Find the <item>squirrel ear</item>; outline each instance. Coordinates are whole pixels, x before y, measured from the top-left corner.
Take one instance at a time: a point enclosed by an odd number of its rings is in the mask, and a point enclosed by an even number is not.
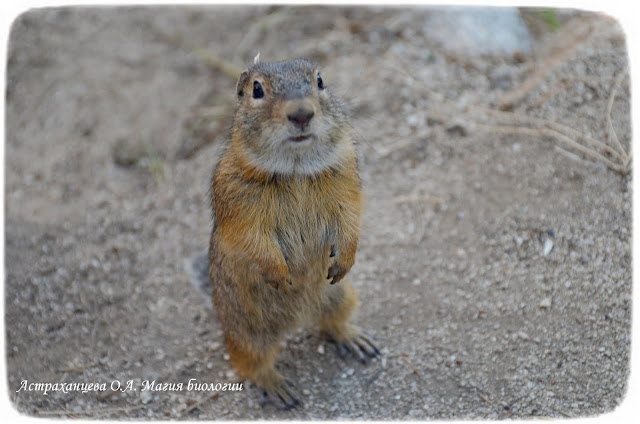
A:
[[[242,97],[243,95],[243,90],[249,75],[248,70],[248,69],[242,72],[239,78],[237,83],[236,90],[238,97]]]

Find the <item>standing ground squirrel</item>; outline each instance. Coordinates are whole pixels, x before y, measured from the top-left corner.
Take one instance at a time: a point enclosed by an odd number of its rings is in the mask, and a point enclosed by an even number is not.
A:
[[[299,401],[291,389],[292,384],[273,368],[286,334],[300,326],[317,324],[335,341],[342,357],[348,350],[362,362],[380,353],[376,343],[348,321],[358,302],[353,288],[345,276],[354,264],[359,235],[362,196],[355,149],[346,113],[341,102],[327,90],[315,64],[307,60],[297,59],[272,63],[258,63],[242,73],[237,84],[237,103],[230,139],[213,173],[212,186],[213,227],[209,251],[209,273],[213,286],[213,300],[225,334],[230,360],[241,377],[248,378],[263,389],[263,394],[281,400],[285,408],[295,407]]]

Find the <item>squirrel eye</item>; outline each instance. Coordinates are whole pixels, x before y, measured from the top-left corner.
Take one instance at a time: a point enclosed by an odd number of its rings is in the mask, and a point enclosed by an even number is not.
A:
[[[253,98],[257,99],[265,97],[264,96],[264,92],[262,86],[258,81],[254,81],[253,88]]]
[[[319,73],[317,75],[317,84],[319,89],[324,89],[324,86],[323,81]]]

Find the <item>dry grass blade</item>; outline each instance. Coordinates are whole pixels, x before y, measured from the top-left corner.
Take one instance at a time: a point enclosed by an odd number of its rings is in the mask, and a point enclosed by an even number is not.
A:
[[[632,143],[629,148],[629,150],[627,154],[627,159],[624,163],[624,166],[627,171],[629,170],[629,166],[632,158]]]
[[[562,133],[566,136],[567,134],[576,138],[584,140],[593,146],[601,149],[622,161],[624,160],[623,154],[613,149],[605,143],[584,134],[566,125],[540,118],[532,117],[513,112],[496,110],[478,106],[468,106],[469,110],[490,115],[498,118],[502,118],[512,122],[535,126],[539,126],[551,129],[558,133]]]
[[[613,104],[617,93],[624,79],[628,73],[626,68],[621,72],[620,72],[616,78],[607,106],[606,114],[607,122],[610,133],[613,138],[615,142],[617,147],[620,151],[625,156],[623,162],[625,165],[628,164],[629,158],[625,150],[619,140],[613,126],[611,116]]]
[[[291,9],[287,7],[283,7],[283,8],[276,10],[271,13],[261,17],[252,24],[236,48],[237,53],[234,59],[238,60],[241,54],[247,52],[248,46],[257,44],[267,29],[271,28],[278,24],[288,17],[291,12]]]
[[[610,168],[624,175],[629,172],[629,164],[631,160],[631,148],[627,154],[617,139],[618,145],[615,149],[606,143],[584,134],[566,125],[556,122],[507,111],[493,109],[486,107],[474,105],[462,106],[429,89],[424,82],[418,79],[401,65],[402,61],[395,57],[394,62],[386,61],[388,65],[409,77],[412,82],[416,82],[418,86],[425,94],[438,101],[439,111],[429,111],[440,119],[463,118],[472,125],[484,130],[506,134],[541,136],[547,136],[559,141],[584,154],[590,158],[605,164]],[[504,121],[497,124],[487,123],[487,116]],[[615,161],[609,159],[597,150],[603,151],[615,159]],[[616,90],[615,88],[609,101],[612,105]],[[581,140],[593,147],[586,146],[575,140]],[[613,87],[619,87],[621,81]],[[621,74],[626,76],[626,71]]]
[[[493,401],[479,392],[477,392],[478,396],[485,402],[491,404],[493,404]]]
[[[580,20],[576,20],[568,23],[560,33],[555,37],[559,42],[556,51],[546,58],[534,73],[520,85],[514,89],[506,93],[499,102],[499,107],[502,109],[511,107],[528,95],[544,79],[546,75],[560,64],[581,44],[587,41],[593,32],[593,26]]]
[[[154,34],[173,45],[183,49],[191,51],[192,53],[206,64],[212,68],[220,71],[234,79],[236,79],[241,75],[242,70],[231,63],[222,59],[205,49],[194,45],[184,40],[180,35],[174,34],[170,34],[163,30],[154,26],[150,25],[149,28]]]
[[[220,71],[234,79],[238,79],[242,71],[241,69],[232,64],[228,62],[223,60],[207,50],[202,48],[196,48],[192,50],[196,56],[206,64],[211,67]]]
[[[534,108],[540,108],[545,103],[555,96],[568,90],[568,88],[580,82],[587,84],[598,84],[603,82],[612,80],[614,77],[575,77],[573,78],[565,78],[555,83],[546,90],[534,104]]]
[[[624,173],[624,167],[611,161],[602,155],[578,143],[560,132],[547,128],[532,128],[504,125],[494,125],[479,123],[473,124],[478,128],[490,132],[515,135],[548,136],[560,141],[571,147],[592,158],[592,159],[601,161],[609,167],[619,172]]]
[[[188,414],[199,407],[203,404],[220,396],[218,392],[215,392],[210,395],[206,397],[195,402],[186,409],[180,414],[180,418]]]
[[[420,371],[410,362],[406,359],[402,357],[399,359],[406,364],[416,375],[422,379],[424,379],[424,377]]]

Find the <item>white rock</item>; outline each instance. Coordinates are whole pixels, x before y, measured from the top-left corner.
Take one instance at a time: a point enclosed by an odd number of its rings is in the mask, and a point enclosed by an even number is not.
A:
[[[518,9],[505,7],[499,8],[466,7],[446,7],[434,8],[425,19],[424,27],[429,37],[441,43],[444,50],[460,55],[477,56],[487,55],[498,56],[511,56],[516,53],[525,54],[532,51],[534,43],[526,25],[520,15]]]
[[[143,391],[142,393],[141,391],[140,397],[143,404],[147,404],[151,402],[153,400],[153,396],[151,392],[149,391]]]
[[[553,247],[553,241],[549,238],[545,240],[543,250],[543,256],[547,256],[551,251]]]

